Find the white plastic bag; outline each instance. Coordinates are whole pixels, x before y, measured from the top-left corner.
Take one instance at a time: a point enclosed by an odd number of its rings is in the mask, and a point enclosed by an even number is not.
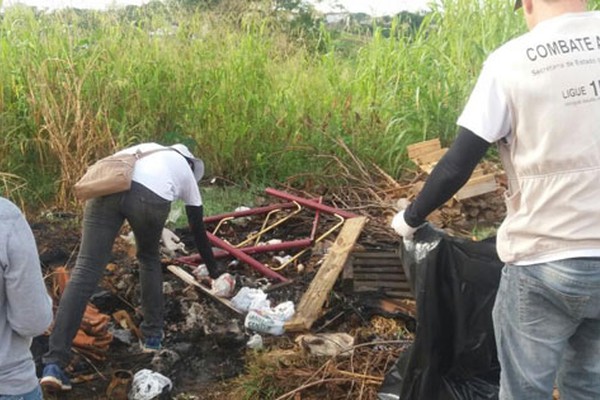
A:
[[[167,255],[171,257],[175,257],[179,251],[183,253],[183,254],[187,254],[184,243],[180,241],[180,239],[174,232],[164,227],[161,234],[161,238],[163,246],[162,251]]]
[[[286,301],[272,309],[258,310],[250,310],[246,316],[244,324],[246,328],[253,330],[257,332],[266,333],[274,335],[282,335],[285,331],[284,326],[285,322],[289,320],[295,313],[293,301]]]
[[[250,329],[257,332],[266,333],[277,336],[281,335],[285,332],[284,325],[284,321],[278,319],[273,317],[268,311],[260,311],[250,310],[246,316],[244,324],[246,328]]]
[[[224,273],[216,279],[212,281],[212,285],[211,292],[218,297],[227,298],[231,297],[233,295],[235,287],[235,280],[232,275],[228,273]]]
[[[197,281],[202,281],[204,277],[205,278],[209,277],[209,273],[208,269],[205,264],[199,264],[192,272]]]
[[[151,400],[160,395],[166,388],[169,392],[172,388],[172,383],[170,379],[159,373],[146,369],[142,369],[135,373],[132,383],[132,386],[129,392],[128,398],[131,400]]]
[[[259,334],[253,334],[255,335],[251,336],[247,343],[247,347],[256,350],[262,350],[263,348],[263,340],[261,335]]]
[[[231,300],[233,306],[237,309],[242,312],[247,312],[251,310],[255,310],[270,309],[270,302],[267,298],[267,294],[260,289],[249,288],[247,287],[242,287],[238,292]]]

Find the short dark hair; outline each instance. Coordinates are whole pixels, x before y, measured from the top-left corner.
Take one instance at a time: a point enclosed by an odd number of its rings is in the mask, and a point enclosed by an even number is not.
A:
[[[516,10],[522,7],[522,0],[517,0],[515,1],[514,10]]]

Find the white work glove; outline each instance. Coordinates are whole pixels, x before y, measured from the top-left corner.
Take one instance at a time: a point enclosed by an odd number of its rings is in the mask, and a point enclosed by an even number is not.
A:
[[[395,215],[392,220],[391,225],[395,232],[407,240],[412,240],[414,234],[418,229],[419,227],[414,228],[408,225],[405,220],[404,215],[405,210],[402,210]]]
[[[184,243],[180,242],[180,238],[174,233],[167,228],[163,228],[163,230],[161,234],[161,238],[163,245],[165,253],[172,257],[176,255],[177,251],[181,251],[185,254],[187,254]]]

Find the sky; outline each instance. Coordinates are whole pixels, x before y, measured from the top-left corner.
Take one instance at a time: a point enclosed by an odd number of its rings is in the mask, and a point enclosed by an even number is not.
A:
[[[394,15],[402,11],[417,12],[427,9],[428,0],[306,0],[313,4],[317,10],[324,12],[334,12],[340,10],[335,4],[342,5],[347,11],[355,13],[361,12],[375,16]]]
[[[335,12],[341,9],[335,5],[340,5],[350,12],[363,12],[374,16],[391,15],[395,14],[401,11],[406,11],[415,12],[427,9],[426,5],[429,0],[306,0],[313,4],[317,10],[324,12]],[[83,9],[105,9],[116,6],[135,5],[140,5],[149,1],[147,0],[4,0],[0,0],[3,9],[4,8],[16,3],[21,3],[27,5],[51,10],[66,7],[75,7]]]

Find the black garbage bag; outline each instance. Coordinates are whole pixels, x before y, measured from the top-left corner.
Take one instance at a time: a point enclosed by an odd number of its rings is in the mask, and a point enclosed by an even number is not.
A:
[[[453,237],[428,224],[415,233],[414,241],[401,244],[401,260],[416,299],[417,321],[415,341],[398,359],[386,376],[378,392],[378,400],[492,400],[498,398],[500,369],[497,357],[492,321],[492,311],[503,265],[496,253],[495,238],[477,242]]]

